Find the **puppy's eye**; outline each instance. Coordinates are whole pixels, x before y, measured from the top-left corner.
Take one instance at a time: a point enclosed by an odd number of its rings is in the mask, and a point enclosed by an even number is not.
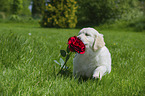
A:
[[[91,36],[87,33],[85,33],[86,36]]]

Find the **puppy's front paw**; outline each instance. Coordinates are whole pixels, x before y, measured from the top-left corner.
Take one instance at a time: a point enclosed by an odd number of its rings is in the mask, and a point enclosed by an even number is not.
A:
[[[93,77],[95,78],[99,78],[101,80],[102,77],[106,71],[106,66],[100,66],[94,70]]]
[[[100,75],[95,75],[94,73],[93,78],[94,79],[100,79],[101,81],[101,79]]]

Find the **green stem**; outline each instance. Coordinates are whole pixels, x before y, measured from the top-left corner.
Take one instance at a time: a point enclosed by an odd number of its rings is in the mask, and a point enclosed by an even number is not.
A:
[[[67,54],[65,62],[58,73],[57,72],[57,76],[63,69],[63,68],[66,64],[70,57],[72,52],[69,53],[71,54]]]

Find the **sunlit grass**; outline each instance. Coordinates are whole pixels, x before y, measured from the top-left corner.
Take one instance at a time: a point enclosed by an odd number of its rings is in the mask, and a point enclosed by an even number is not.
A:
[[[145,34],[143,33],[130,32],[124,31],[120,29],[116,31],[110,30],[104,30],[98,29],[104,36],[106,44],[111,53],[112,59],[112,69],[111,73],[104,76],[101,81],[93,80],[92,79],[85,81],[81,81],[73,78],[72,73],[73,67],[72,63],[73,57],[71,57],[67,64],[70,68],[70,76],[58,76],[56,75],[60,68],[59,65],[55,64],[54,60],[59,60],[60,56],[59,51],[61,49],[65,49],[67,45],[67,39],[72,36],[77,35],[80,29],[67,29],[45,28],[40,28],[38,24],[32,24],[10,23],[1,23],[0,26],[0,95],[4,96],[9,95],[16,95],[14,96],[22,95],[27,96],[31,95],[34,96],[38,95],[43,96],[45,95],[50,96],[56,95],[57,96],[84,96],[82,95],[95,96],[105,95],[108,96],[121,96],[125,95],[129,96],[136,95],[141,96],[145,95],[145,76],[145,46],[144,41]]]

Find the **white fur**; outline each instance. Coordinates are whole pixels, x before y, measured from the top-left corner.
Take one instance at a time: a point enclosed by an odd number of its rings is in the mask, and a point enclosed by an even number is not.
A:
[[[73,64],[73,75],[77,77],[82,76],[88,77],[99,78],[101,79],[103,75],[105,75],[106,72],[110,73],[111,71],[111,56],[109,51],[105,45],[104,38],[103,40],[103,35],[99,33],[95,29],[91,28],[83,28],[79,33],[78,38],[80,38],[85,45],[86,47],[85,53],[83,54],[76,53],[76,56],[74,57]]]

